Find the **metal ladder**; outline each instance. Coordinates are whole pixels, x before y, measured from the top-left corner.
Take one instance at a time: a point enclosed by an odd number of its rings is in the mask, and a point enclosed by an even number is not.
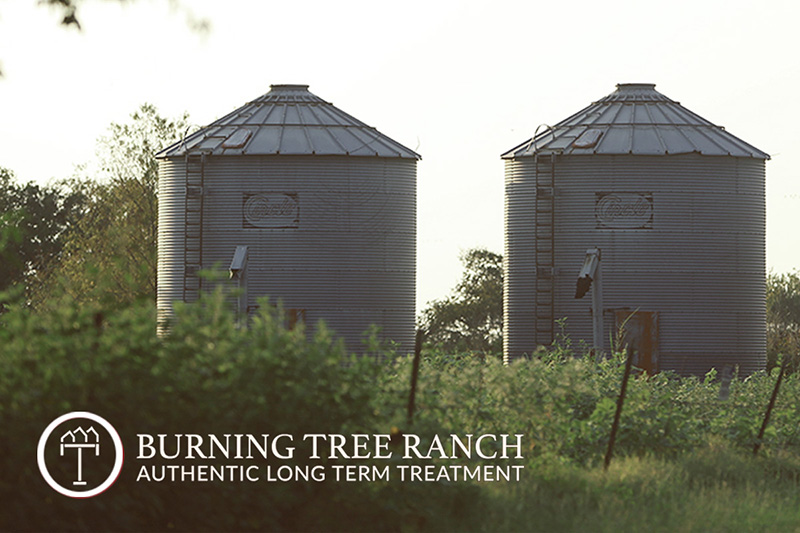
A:
[[[197,274],[202,267],[203,245],[203,227],[205,154],[186,156],[185,167],[184,255],[184,270],[183,301],[188,302],[196,300],[202,285],[202,280]]]
[[[550,345],[554,339],[554,329],[555,325],[554,316],[555,269],[554,256],[554,221],[555,216],[554,203],[554,164],[555,154],[536,154],[534,164],[536,190],[535,209],[535,264],[536,268],[535,297],[535,313],[536,319],[535,340],[537,345]]]

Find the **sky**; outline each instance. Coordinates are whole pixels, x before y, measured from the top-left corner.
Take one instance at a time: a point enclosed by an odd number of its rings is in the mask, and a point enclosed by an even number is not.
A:
[[[503,163],[499,155],[531,137],[539,125],[556,123],[615,90],[616,83],[655,83],[657,90],[772,156],[767,163],[767,269],[779,274],[800,269],[800,1],[674,0],[668,3],[622,0],[553,2],[496,0],[491,2],[423,0],[396,2],[357,1],[135,0],[126,2],[87,0],[80,4],[81,31],[61,26],[58,12],[33,0],[0,0],[0,166],[11,169],[20,181],[46,183],[72,175],[75,166],[93,160],[96,142],[112,122],[124,122],[143,102],[153,103],[163,116],[176,117],[188,111],[192,124],[202,127],[268,91],[271,84],[309,84],[311,92],[423,155],[418,165],[418,238],[417,309],[448,295],[461,276],[460,254],[476,246],[503,253]],[[199,33],[188,19],[207,19],[211,29]]]

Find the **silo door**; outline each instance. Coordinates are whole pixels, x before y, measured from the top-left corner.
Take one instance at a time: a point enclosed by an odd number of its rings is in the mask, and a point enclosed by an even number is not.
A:
[[[658,370],[658,312],[624,309],[615,309],[615,327],[620,348],[630,345],[634,352],[634,366],[644,370],[651,375],[655,374]]]

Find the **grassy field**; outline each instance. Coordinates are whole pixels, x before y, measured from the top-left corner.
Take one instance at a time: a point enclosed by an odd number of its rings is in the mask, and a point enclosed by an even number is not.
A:
[[[529,472],[530,478],[518,486],[496,487],[491,496],[492,519],[487,519],[488,523],[495,522],[498,530],[515,531],[793,531],[800,530],[800,499],[798,488],[798,467],[796,457],[781,460],[744,458],[730,450],[709,446],[670,460],[654,458],[625,457],[613,463],[608,471],[565,465],[548,465]]]

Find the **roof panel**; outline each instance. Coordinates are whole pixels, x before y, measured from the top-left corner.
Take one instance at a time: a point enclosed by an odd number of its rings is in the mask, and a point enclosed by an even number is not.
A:
[[[283,121],[283,125],[294,125],[301,124],[300,117],[298,111],[298,107],[295,105],[287,105],[286,110]]]
[[[217,155],[265,155],[284,154],[307,155],[323,154],[330,155],[358,155],[397,158],[421,159],[419,155],[308,91],[308,85],[273,85],[269,92],[194,133],[160,152],[158,158],[175,157],[202,152]],[[245,125],[250,134],[248,139],[239,139],[246,134],[240,132],[236,138],[227,139]]]
[[[629,154],[632,148],[631,128],[615,127],[610,127],[605,133],[601,139],[601,141],[595,151],[598,153],[611,154]]]
[[[222,144],[222,148],[243,148],[252,135],[253,131],[252,129],[244,128],[238,128],[235,132],[228,136]]]
[[[648,104],[644,104],[640,105],[629,105],[633,110],[633,123],[638,124],[648,124],[653,123],[652,117],[648,111]]]
[[[299,126],[287,125],[282,126],[282,135],[280,144],[279,153],[284,154],[300,155],[305,154],[312,154],[313,151],[304,132],[304,128]]]
[[[547,143],[547,149],[559,150],[564,149],[571,145],[582,133],[587,128],[581,127],[577,128],[570,128],[559,135],[558,134],[548,142],[548,138],[543,141]]]
[[[589,153],[657,155],[696,152],[708,155],[725,155],[769,159],[768,155],[694,113],[655,90],[655,84],[619,84],[616,91],[592,104],[556,125],[550,130],[541,133],[503,154],[503,158],[524,157],[539,153],[585,154]],[[581,133],[589,127],[602,128],[604,132],[594,149],[573,144],[576,129]]]
[[[307,131],[314,153],[318,155],[328,155],[340,153],[343,151],[342,147],[337,143],[335,137],[331,135],[328,129],[323,127],[309,127]]]
[[[266,123],[268,114],[273,109],[265,106],[254,107],[249,116],[245,121],[246,124],[250,124],[255,125],[262,124]]]
[[[351,129],[347,129],[347,133],[351,135],[351,141],[348,147],[348,155],[363,155],[365,156],[376,155],[376,151],[382,146],[376,146],[376,140],[373,136],[365,135],[363,131],[355,128]],[[343,139],[348,137],[343,135]]]
[[[728,155],[728,152],[722,150],[718,144],[714,142],[713,137],[708,136],[701,128],[689,129],[685,127],[682,131],[689,142],[693,145],[694,149],[693,151],[706,155]]]
[[[631,127],[633,143],[632,152],[638,154],[654,154],[654,155],[666,153],[665,149],[655,126],[641,126],[637,125]]]
[[[261,126],[252,137],[248,146],[247,153],[266,154],[278,154],[280,147],[280,140],[281,126]]]
[[[668,119],[665,113],[665,107],[649,103],[644,105],[646,106],[647,112],[649,116],[652,123],[661,125],[674,123]]]
[[[615,113],[614,117],[606,123],[613,124],[627,124],[632,122],[634,105],[625,105],[620,103],[616,103],[610,106],[609,106],[611,111]]]
[[[348,120],[348,116],[332,106],[330,107],[321,107],[314,107],[310,109],[317,117],[321,124],[335,126],[354,125],[354,122]]]
[[[303,124],[310,125],[317,125],[321,124],[320,120],[317,113],[315,113],[316,106],[298,106],[297,109],[300,119]]]
[[[694,145],[683,135],[678,127],[666,125],[659,127],[659,132],[665,144],[668,148],[668,153],[673,154],[690,153],[695,151]]]

